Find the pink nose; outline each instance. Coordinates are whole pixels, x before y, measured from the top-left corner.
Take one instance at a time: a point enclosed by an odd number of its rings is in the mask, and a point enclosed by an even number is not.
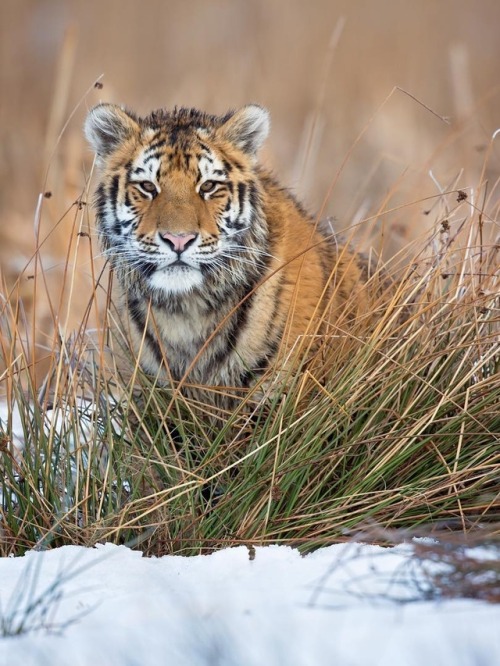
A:
[[[175,252],[180,253],[184,251],[189,244],[197,238],[197,234],[195,233],[176,234],[164,233],[160,233],[160,236]]]

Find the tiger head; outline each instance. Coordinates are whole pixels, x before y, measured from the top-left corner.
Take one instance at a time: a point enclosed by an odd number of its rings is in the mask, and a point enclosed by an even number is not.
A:
[[[104,250],[118,274],[118,278],[129,286],[140,283],[140,288],[155,299],[183,297],[194,291],[205,291],[211,285],[214,290],[240,283],[258,269],[264,255],[268,230],[262,211],[262,189],[255,155],[267,136],[269,128],[269,113],[260,106],[250,105],[219,118],[193,109],[158,110],[143,118],[113,104],[100,104],[89,112],[85,125],[86,136],[96,153],[101,171],[101,180],[96,193],[97,220]]]

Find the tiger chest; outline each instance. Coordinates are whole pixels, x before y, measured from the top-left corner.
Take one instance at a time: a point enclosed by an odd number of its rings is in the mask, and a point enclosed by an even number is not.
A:
[[[156,333],[164,356],[172,376],[177,381],[187,376],[189,380],[205,384],[214,384],[225,383],[232,373],[234,362],[226,333],[225,326],[221,324],[219,317],[193,311],[180,314],[159,312],[155,314]]]

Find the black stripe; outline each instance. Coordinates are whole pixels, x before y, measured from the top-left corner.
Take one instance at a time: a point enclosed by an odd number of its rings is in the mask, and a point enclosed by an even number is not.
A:
[[[147,279],[151,278],[157,268],[156,264],[152,262],[141,261],[137,268],[140,273]]]
[[[105,192],[104,184],[102,182],[97,188],[95,193],[94,202],[95,206],[97,209],[98,213],[103,214],[105,206],[107,200]]]
[[[239,208],[237,219],[238,217],[239,219],[243,212],[244,201],[246,193],[247,187],[245,183],[239,182],[237,188],[238,188]]]
[[[255,296],[255,292],[240,304],[237,310],[231,319],[231,326],[227,334],[228,342],[231,347],[235,348],[239,337],[248,320],[248,316]],[[247,292],[251,291],[250,287]]]
[[[268,340],[271,335],[271,333],[274,327],[274,323],[276,316],[281,304],[281,298],[283,290],[283,283],[282,276],[280,273],[280,281],[278,285],[277,289],[274,295],[274,305],[272,313],[269,319],[266,333]]]
[[[255,373],[262,373],[268,368],[270,360],[272,360],[276,355],[279,348],[279,344],[276,340],[267,347],[266,354],[260,357],[252,368]]]
[[[158,148],[159,148],[163,147],[166,143],[165,137],[161,139],[156,141],[150,144],[144,152],[144,156],[148,156],[150,152],[154,151]]]
[[[279,348],[279,344],[275,340],[268,348],[266,354],[260,357],[250,370],[243,372],[240,376],[240,380],[241,384],[244,388],[248,388],[254,380],[258,379],[268,368],[270,363],[274,358]]]
[[[163,151],[157,151],[153,154],[151,154],[144,158],[144,163],[146,164],[155,159],[159,159],[163,154]]]
[[[170,146],[172,146],[176,143],[180,129],[178,126],[175,125],[170,128],[170,131],[168,137],[168,142]]]
[[[117,201],[119,188],[119,184],[120,176],[117,174],[113,176],[110,188],[109,199],[111,200],[112,208],[115,218],[117,215]]]
[[[236,321],[229,334],[230,343],[235,347],[241,334],[247,323],[250,309],[253,304],[253,300],[257,292],[255,290],[246,300],[242,302],[237,311],[236,316]],[[244,293],[239,297],[241,298],[256,288],[260,280],[267,274],[271,260],[270,256],[265,255],[262,266],[259,265],[258,271],[251,277],[244,290]],[[279,297],[281,293],[282,285],[280,284],[276,294],[275,303],[275,310],[272,316],[274,319],[279,302]]]
[[[119,174],[115,174],[112,179],[109,196],[113,203],[116,203],[117,196],[119,187],[119,182],[120,178]]]
[[[156,338],[151,333],[147,327],[145,317],[139,301],[134,298],[129,298],[127,303],[130,316],[132,321],[136,326],[141,336],[145,333],[145,340],[149,346],[158,365],[161,366],[163,362],[163,357],[160,346]]]
[[[242,205],[242,201],[244,200],[247,188],[246,184],[242,182],[239,182],[237,188],[238,186],[238,193],[240,206],[240,210],[241,212]]]
[[[213,353],[212,363],[217,368],[227,362],[227,356],[230,349],[234,349],[245,325],[248,319],[248,315],[252,305],[254,294],[253,294],[240,304],[237,310],[226,325],[226,329],[221,331],[218,335],[218,344],[223,346]],[[222,296],[221,300],[225,300],[226,296]],[[246,293],[250,291],[252,287],[249,287]],[[212,302],[211,307],[215,309]],[[220,339],[223,335],[224,339]],[[244,294],[240,297],[243,298]]]
[[[240,383],[242,388],[249,388],[255,376],[253,372],[249,371],[246,371],[240,374]]]
[[[260,203],[260,199],[255,182],[251,182],[249,186],[249,200],[250,204],[253,209],[257,209],[259,207]]]

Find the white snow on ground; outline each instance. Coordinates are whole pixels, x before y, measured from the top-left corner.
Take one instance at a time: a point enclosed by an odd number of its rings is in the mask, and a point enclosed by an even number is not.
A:
[[[285,546],[256,547],[253,561],[246,547],[226,549],[207,556],[146,558],[128,548],[109,544],[93,549],[72,546],[0,560],[0,621],[12,634],[24,617],[27,631],[17,636],[0,638],[0,664],[7,666],[84,666],[269,666],[500,666],[500,606],[467,600],[423,601],[428,584],[409,559],[410,547],[403,545],[388,549],[350,544],[327,547],[302,558],[297,551]],[[26,605],[51,596],[58,602],[37,608],[31,615],[25,613]],[[52,592],[44,592],[59,580]]]

